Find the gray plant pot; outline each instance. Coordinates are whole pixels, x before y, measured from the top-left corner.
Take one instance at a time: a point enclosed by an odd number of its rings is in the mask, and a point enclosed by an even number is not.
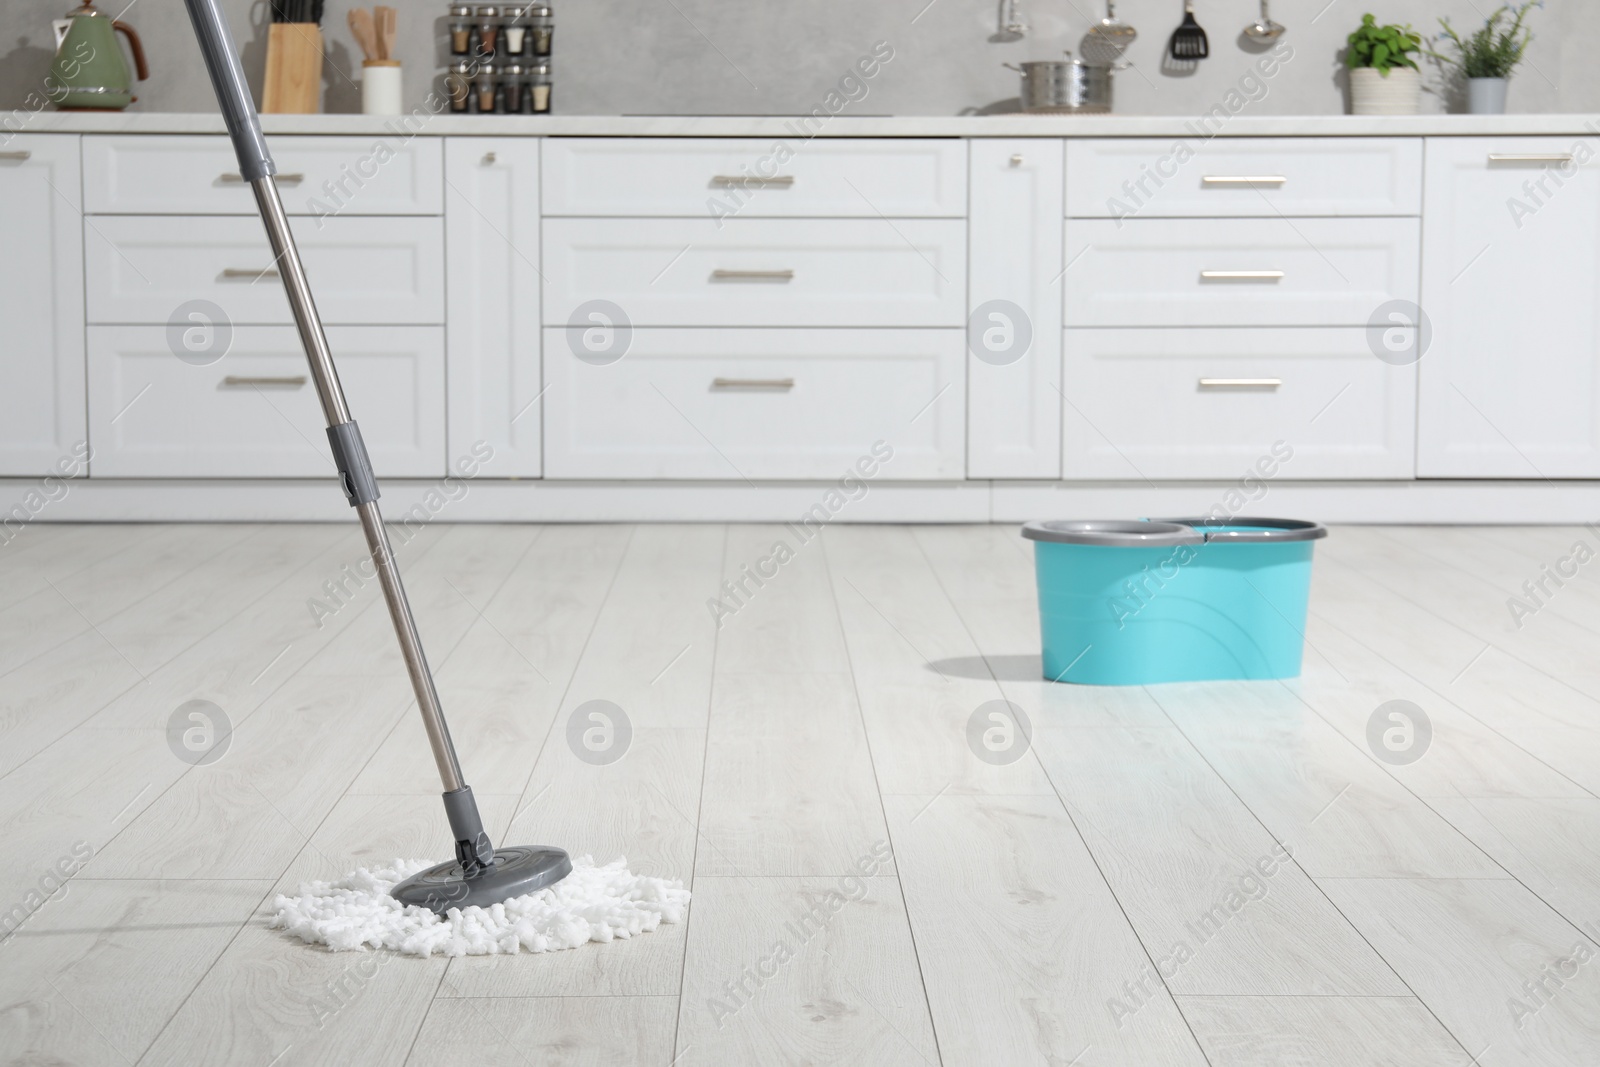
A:
[[[1468,111],[1472,114],[1503,114],[1506,110],[1508,79],[1502,78],[1468,78]]]

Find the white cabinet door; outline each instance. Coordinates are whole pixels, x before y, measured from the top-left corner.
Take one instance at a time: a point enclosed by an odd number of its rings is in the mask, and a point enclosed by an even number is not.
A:
[[[1067,329],[1065,354],[1065,475],[1069,478],[1139,480],[1165,478],[1238,479],[1264,456],[1278,459],[1281,479],[1410,478],[1414,467],[1416,367],[1391,365],[1373,357],[1364,328],[1192,329]]]
[[[1067,213],[1072,217],[1135,218],[1174,217],[1416,216],[1421,210],[1423,145],[1421,138],[1288,138],[1220,137],[1205,139],[1074,139],[1068,144]]]
[[[1420,360],[1418,475],[1426,477],[1600,477],[1600,166],[1587,139],[1548,137],[1430,138],[1428,139],[1422,306],[1432,325],[1432,345]]]
[[[1071,218],[1066,225],[1065,316],[1070,326],[1365,326],[1382,305],[1397,299],[1416,301],[1419,263],[1419,222],[1413,218],[1341,219],[1326,218],[1142,219],[1127,221]]]
[[[84,300],[82,222],[78,202],[80,194],[79,137],[52,135],[16,135],[0,145],[0,328],[5,335],[0,358],[0,476],[44,475],[65,458],[75,457],[85,440]]]
[[[782,138],[576,138],[549,139],[544,155],[543,202],[547,215],[717,218],[794,217],[960,217],[966,212],[965,148],[960,140],[888,139],[813,139],[798,148]]]
[[[91,326],[89,330],[90,412],[95,477],[334,477],[334,471],[322,412],[311,384],[297,329],[291,326],[242,326],[234,328],[225,353],[214,362],[199,363],[175,357],[164,325]],[[444,352],[442,327],[333,327],[326,331],[343,384],[378,477],[441,477],[445,472]]]
[[[548,328],[546,334],[548,478],[704,479],[746,481],[757,479],[840,479],[863,457],[880,459],[885,480],[962,478],[965,399],[962,378],[962,332],[957,329],[634,329],[623,357],[599,362],[562,328]]]
[[[529,138],[451,138],[445,144],[448,323],[449,451],[452,460],[469,454],[479,441],[489,443],[494,453],[481,469],[487,477],[538,477],[542,474],[541,427],[539,190],[540,140]]]
[[[276,180],[287,214],[326,217],[348,215],[437,215],[442,203],[440,147],[435,137],[413,137],[403,143],[400,137],[270,136],[267,143],[278,169]],[[84,141],[86,211],[91,214],[256,215],[257,209],[250,187],[240,179],[237,158],[227,137],[214,135],[90,135]]]
[[[963,323],[966,286],[966,222],[953,219],[737,219],[723,220],[667,218],[549,218],[543,225],[544,316],[547,327],[590,321],[598,300],[613,303],[633,326],[958,326]]]
[[[995,140],[975,138],[970,145],[971,188],[968,353],[968,476],[974,478],[1057,478],[1061,473],[1060,420],[1062,229],[1055,222],[1063,215],[1063,141],[1035,139]]]
[[[100,216],[89,219],[87,262],[89,322],[97,324],[169,322],[180,307],[199,298],[216,304],[233,324],[290,324],[293,318],[259,218],[229,217]],[[297,218],[290,221],[323,322],[343,325],[436,324],[444,322],[442,219],[435,217],[349,217],[330,219],[320,228],[313,219]]]

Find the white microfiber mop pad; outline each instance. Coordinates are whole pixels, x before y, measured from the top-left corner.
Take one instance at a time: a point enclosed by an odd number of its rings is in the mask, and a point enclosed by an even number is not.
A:
[[[297,896],[277,895],[272,928],[282,928],[307,943],[324,944],[334,951],[374,948],[425,957],[437,952],[447,956],[546,951],[575,948],[591,941],[605,942],[655,930],[660,922],[681,922],[691,897],[680,881],[631,874],[623,857],[599,868],[588,855],[573,859],[573,872],[551,887],[486,907],[452,908],[442,917],[421,906],[405,906],[389,895],[390,888],[432,863],[396,859],[391,865],[372,869],[362,868],[337,881],[303,883]]]

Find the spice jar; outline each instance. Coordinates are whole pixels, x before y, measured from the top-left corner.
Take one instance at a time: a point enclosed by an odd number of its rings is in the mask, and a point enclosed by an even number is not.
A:
[[[547,4],[536,4],[527,9],[531,20],[533,52],[536,56],[547,57],[552,54],[554,23],[552,8]]]
[[[453,65],[444,80],[449,100],[450,111],[463,112],[468,111],[473,85],[474,63],[464,60]]]
[[[529,25],[526,6],[514,6],[503,9],[503,25],[501,31],[502,54],[508,56],[521,56],[524,52]]]
[[[456,55],[469,55],[471,50],[474,8],[468,5],[451,6],[449,28],[450,32],[451,52]]]
[[[529,80],[528,93],[531,110],[534,114],[548,114],[551,109],[551,70],[549,62],[540,62],[529,67]]]
[[[497,92],[499,84],[499,73],[493,65],[484,64],[478,70],[474,85],[474,94],[476,98],[476,110],[480,113],[493,113],[496,109]]]
[[[521,64],[513,62],[502,67],[500,79],[501,91],[505,112],[509,114],[521,114],[523,109],[525,71]]]
[[[497,52],[499,28],[499,14],[496,6],[488,5],[477,7],[479,42],[479,54],[485,57],[493,57]]]

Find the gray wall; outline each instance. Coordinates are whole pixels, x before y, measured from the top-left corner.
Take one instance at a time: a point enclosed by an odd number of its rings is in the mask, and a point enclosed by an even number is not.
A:
[[[999,3],[979,0],[556,0],[555,110],[564,114],[790,114],[814,109],[850,66],[877,41],[889,41],[895,56],[843,114],[948,114],[1015,109],[1016,78],[1001,62],[1052,58],[1077,43],[1101,10],[1101,0],[1018,0],[1032,31],[1021,43],[993,43]],[[1129,53],[1136,67],[1116,75],[1118,113],[1196,115],[1216,105],[1258,59],[1241,47],[1239,30],[1256,16],[1257,0],[1197,0],[1198,18],[1211,36],[1212,57],[1192,71],[1165,70],[1160,58],[1167,38],[1182,16],[1182,0],[1119,0],[1119,14],[1142,34]],[[1273,15],[1288,27],[1293,55],[1246,109],[1251,114],[1330,114],[1344,111],[1343,82],[1334,57],[1366,9],[1432,34],[1442,14],[1461,27],[1475,25],[1489,5],[1474,0],[1275,0]],[[1510,109],[1519,112],[1600,112],[1600,0],[1549,0],[1531,16],[1537,40],[1511,90]],[[138,111],[215,111],[182,4],[174,0],[136,0],[123,17],[144,37],[153,77],[139,87]],[[0,108],[20,108],[48,73],[52,41],[49,22],[73,5],[67,0],[6,0],[0,10]],[[418,103],[435,84],[444,60],[445,3],[398,0],[407,97]],[[359,54],[345,25],[346,0],[329,0],[325,25],[329,40],[324,111],[359,111]],[[264,58],[266,0],[223,0],[257,89]],[[1426,110],[1451,110],[1447,88],[1426,98]],[[104,0],[110,14],[127,0]]]

